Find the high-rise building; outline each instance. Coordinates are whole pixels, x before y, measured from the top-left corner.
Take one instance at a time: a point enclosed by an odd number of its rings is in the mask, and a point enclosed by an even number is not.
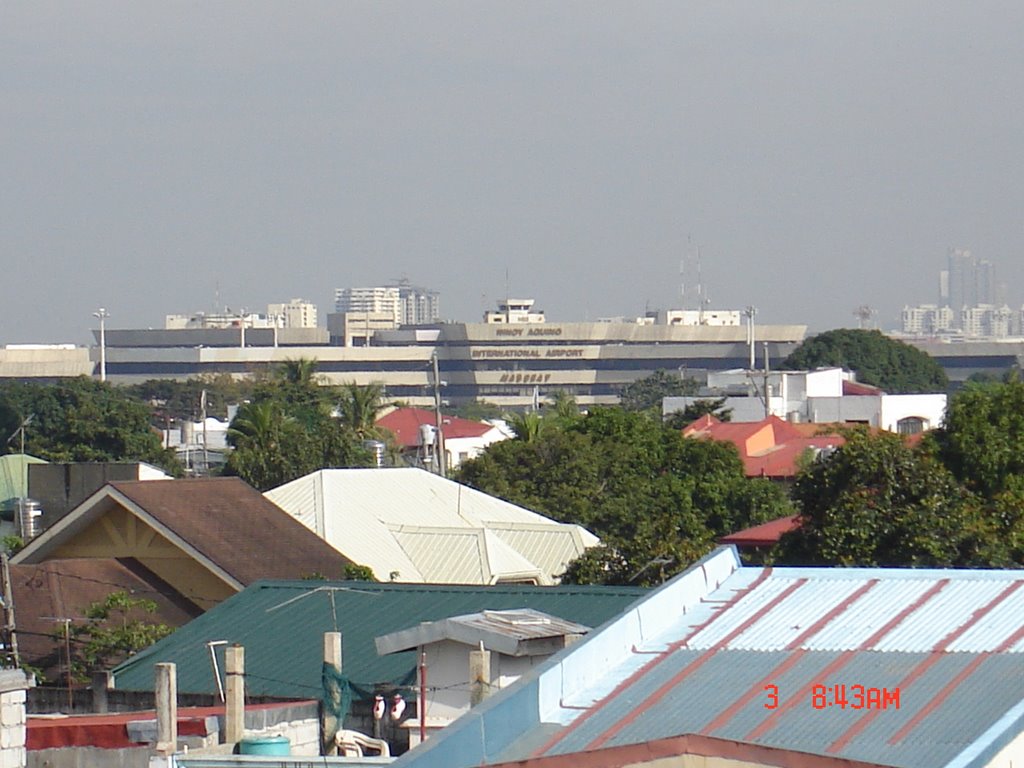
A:
[[[335,290],[335,312],[389,313],[394,317],[395,325],[424,325],[438,322],[440,318],[439,301],[439,292],[412,285],[405,279],[394,285],[360,288],[340,288]]]
[[[918,336],[929,336],[951,332],[956,328],[953,310],[947,306],[939,306],[932,304],[927,305],[907,306],[903,308],[901,316],[903,333]]]
[[[948,267],[940,273],[940,306],[948,307],[952,310],[955,328],[971,335],[980,328],[989,325],[978,320],[986,313],[971,311],[983,307],[999,307],[1006,303],[996,279],[994,264],[990,260],[976,258],[969,249],[951,249],[948,253]]]
[[[267,310],[267,316],[276,319],[278,327],[287,328],[316,328],[318,322],[316,305],[301,298],[293,298],[288,303],[274,304],[269,304]]]
[[[400,324],[402,320],[402,315],[400,295],[397,286],[384,287],[340,288],[335,290],[335,313],[357,312],[366,313],[386,313],[392,315],[395,324]]]
[[[400,322],[404,325],[425,325],[440,322],[439,292],[422,287],[411,285],[408,280],[400,280],[397,285],[401,306],[402,316]]]
[[[940,284],[945,283],[945,290],[940,297],[942,305],[951,307],[957,316],[963,308],[973,306],[977,303],[976,298],[977,292],[975,279],[976,261],[971,251],[963,249],[950,249],[948,253],[948,267],[943,281],[940,277]]]

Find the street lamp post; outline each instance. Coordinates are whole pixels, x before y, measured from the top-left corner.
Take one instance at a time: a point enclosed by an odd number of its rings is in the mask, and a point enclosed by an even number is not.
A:
[[[747,306],[743,313],[747,318],[747,333],[749,348],[750,366],[750,370],[754,369],[756,364],[755,355],[755,333],[754,318],[757,312],[756,308],[752,306]]]
[[[99,319],[100,366],[100,382],[106,382],[106,362],[105,339],[105,320],[109,315],[108,311],[102,307],[92,315]]]

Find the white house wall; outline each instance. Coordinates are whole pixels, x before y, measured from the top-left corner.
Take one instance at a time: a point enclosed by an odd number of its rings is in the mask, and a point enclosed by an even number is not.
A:
[[[909,394],[907,395],[886,395],[881,398],[880,409],[880,426],[890,431],[897,432],[897,424],[902,419],[910,417],[920,417],[926,419],[925,429],[934,428],[940,426],[943,420],[947,403],[947,396],[943,394]]]

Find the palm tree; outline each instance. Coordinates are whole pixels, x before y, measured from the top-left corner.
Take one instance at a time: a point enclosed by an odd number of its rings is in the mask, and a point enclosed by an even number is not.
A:
[[[271,445],[276,439],[282,425],[286,420],[274,401],[265,400],[260,402],[248,402],[240,406],[227,431],[227,440],[234,448]]]
[[[570,423],[578,418],[580,414],[579,407],[574,396],[563,390],[555,390],[548,398],[551,405],[551,409],[548,413],[563,425]]]
[[[509,414],[506,418],[506,421],[513,432],[516,440],[529,443],[536,442],[543,430],[545,425],[541,416],[535,411]]]
[[[275,377],[281,382],[309,387],[319,385],[319,378],[317,372],[318,360],[311,358],[299,358],[297,359],[286,359],[275,371]]]
[[[353,382],[345,385],[341,388],[340,417],[343,423],[362,439],[379,439],[382,431],[375,425],[380,412],[388,406],[383,399],[384,392],[382,386],[376,383],[363,386],[359,386]]]

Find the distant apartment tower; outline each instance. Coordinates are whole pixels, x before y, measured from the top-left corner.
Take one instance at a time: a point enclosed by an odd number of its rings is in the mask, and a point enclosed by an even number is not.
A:
[[[340,288],[335,290],[335,313],[378,313],[387,314],[392,317],[395,324],[400,324],[402,320],[401,304],[399,290],[396,286],[386,287]]]
[[[401,316],[400,323],[404,325],[426,325],[439,322],[440,318],[439,292],[430,289],[413,285],[407,280],[400,280],[397,285],[399,293]]]
[[[948,268],[940,273],[940,305],[951,307],[957,317],[964,308],[971,308],[987,305],[996,305],[1004,303],[998,295],[995,268],[991,261],[976,258],[969,249],[950,249],[948,255]]]
[[[287,328],[316,328],[318,323],[317,305],[300,298],[293,298],[288,303],[274,304],[269,304],[267,308],[267,315],[277,320],[278,327]]]
[[[386,313],[392,316],[396,325],[423,325],[438,322],[440,318],[439,301],[439,293],[429,289],[412,285],[407,281],[402,280],[396,285],[359,288],[340,288],[335,290],[335,313]]]
[[[966,307],[961,312],[961,326],[965,336],[970,337],[1004,338],[1019,333],[1019,323],[1013,311],[1007,306],[996,306],[989,304],[983,304],[973,307]]]
[[[951,307],[931,304],[914,306],[905,306],[901,314],[902,332],[909,335],[925,336],[949,333],[956,330],[955,315]]]

